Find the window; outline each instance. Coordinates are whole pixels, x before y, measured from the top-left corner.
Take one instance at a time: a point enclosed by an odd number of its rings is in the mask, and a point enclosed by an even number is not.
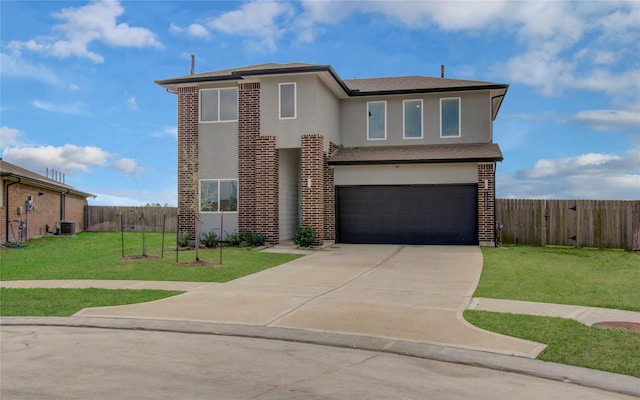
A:
[[[279,83],[279,93],[280,115],[280,119],[296,119],[296,83]]]
[[[368,140],[382,140],[386,139],[386,101],[378,101],[376,102],[367,102],[367,109],[368,116],[367,121],[367,135]]]
[[[444,98],[440,100],[441,115],[440,113],[441,133],[441,137],[460,137],[460,98]]]
[[[228,88],[224,89],[204,89],[200,91],[200,122],[216,122],[235,121],[237,120],[238,100],[238,93],[236,88]]]
[[[202,179],[200,182],[200,212],[215,212],[226,211],[237,212],[237,180]]]
[[[404,110],[404,138],[406,139],[423,138],[422,125],[422,100],[406,100],[403,102]]]

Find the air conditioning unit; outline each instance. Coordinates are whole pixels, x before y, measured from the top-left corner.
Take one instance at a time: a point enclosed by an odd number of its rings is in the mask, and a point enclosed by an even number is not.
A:
[[[58,224],[59,226],[58,231],[60,235],[73,235],[76,233],[76,229],[75,222],[67,221],[59,221]]]

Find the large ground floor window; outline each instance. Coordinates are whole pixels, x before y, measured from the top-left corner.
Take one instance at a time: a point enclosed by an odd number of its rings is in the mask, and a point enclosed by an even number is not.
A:
[[[228,211],[237,212],[237,189],[238,183],[237,179],[202,179],[200,182],[200,212],[213,212]]]

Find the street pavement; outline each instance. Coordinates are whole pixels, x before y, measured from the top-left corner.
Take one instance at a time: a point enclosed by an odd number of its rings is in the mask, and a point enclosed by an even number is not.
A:
[[[256,399],[260,400],[285,399],[437,399],[460,400],[464,399],[519,400],[552,398],[556,400],[598,400],[602,399],[623,400],[637,397],[508,372],[385,353],[314,345],[306,343],[215,335],[188,334],[184,333],[47,326],[2,326],[1,399],[37,399]]]

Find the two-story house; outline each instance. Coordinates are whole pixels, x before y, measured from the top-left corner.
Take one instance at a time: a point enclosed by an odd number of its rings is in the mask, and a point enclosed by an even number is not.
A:
[[[180,232],[194,234],[198,213],[202,232],[218,230],[222,213],[225,232],[246,230],[265,235],[269,243],[292,240],[297,224],[302,222],[313,227],[318,245],[329,239],[344,243],[457,244],[495,245],[495,163],[503,159],[499,146],[493,142],[492,125],[508,88],[507,84],[418,76],[342,80],[330,66],[298,63],[282,64],[270,63],[204,73],[156,81],[161,86],[178,96],[178,199]]]

